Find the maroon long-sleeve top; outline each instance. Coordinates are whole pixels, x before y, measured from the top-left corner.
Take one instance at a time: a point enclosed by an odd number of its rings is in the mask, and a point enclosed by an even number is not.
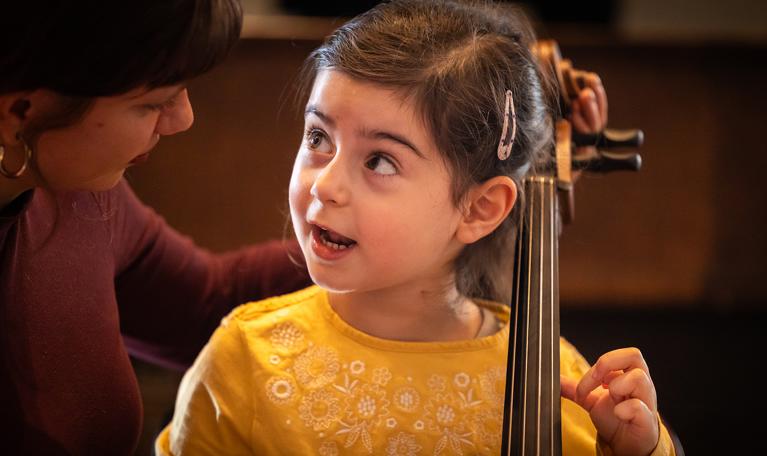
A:
[[[191,363],[227,311],[241,303],[298,289],[310,283],[305,272],[293,264],[281,242],[277,241],[218,256],[196,247],[191,240],[172,230],[159,216],[138,200],[124,181],[111,191],[101,193],[77,192],[58,194],[37,190],[25,193],[0,213],[0,417],[0,454],[46,454],[115,455],[132,454],[140,434],[142,415],[141,397],[128,353],[160,363],[182,367]]]

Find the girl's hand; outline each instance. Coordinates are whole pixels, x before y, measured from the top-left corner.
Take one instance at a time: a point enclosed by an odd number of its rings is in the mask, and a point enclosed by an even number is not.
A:
[[[650,376],[648,367],[639,350],[635,348],[623,348],[606,353],[590,368],[579,382],[561,376],[561,388],[562,396],[573,401],[588,411],[599,435],[611,448],[615,455],[649,455],[658,444],[659,432],[656,391]]]

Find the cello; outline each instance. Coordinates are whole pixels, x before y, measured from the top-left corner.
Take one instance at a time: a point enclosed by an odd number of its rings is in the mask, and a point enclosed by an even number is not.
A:
[[[541,40],[534,44],[532,51],[537,60],[542,74],[547,75],[556,83],[559,96],[559,108],[555,121],[556,145],[547,162],[535,167],[542,171],[527,176],[523,182],[526,203],[517,237],[512,285],[510,329],[504,404],[501,455],[506,456],[561,456],[561,428],[559,355],[558,239],[561,223],[569,223],[574,218],[573,171],[604,172],[623,170],[638,171],[641,166],[641,157],[635,153],[615,153],[604,150],[613,148],[638,147],[643,141],[643,133],[638,130],[605,130],[596,134],[574,134],[570,122],[565,118],[584,83],[585,72],[573,68],[570,61],[562,58],[557,43],[550,40]],[[575,157],[572,152],[576,146],[594,146],[596,151],[584,157]]]

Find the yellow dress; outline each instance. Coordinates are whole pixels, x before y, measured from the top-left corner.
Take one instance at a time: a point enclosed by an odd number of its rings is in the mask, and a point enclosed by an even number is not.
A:
[[[226,317],[183,380],[178,393],[174,419],[156,440],[157,455],[449,455],[500,454],[508,326],[488,337],[471,340],[443,342],[399,342],[372,337],[346,324],[330,307],[325,290],[315,286],[292,294],[243,305]],[[596,443],[596,432],[587,413],[573,402],[562,399],[562,439],[564,455],[592,455],[610,451]],[[561,341],[561,374],[578,379],[589,366],[571,344]],[[669,435],[662,429],[661,440],[653,455],[673,454]],[[483,302],[504,323],[508,322],[508,311],[505,306]]]

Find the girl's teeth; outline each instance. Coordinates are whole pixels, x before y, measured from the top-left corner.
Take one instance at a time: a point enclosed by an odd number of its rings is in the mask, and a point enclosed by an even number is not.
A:
[[[343,250],[347,248],[349,248],[345,245],[337,244],[323,238],[321,238],[321,242],[326,246],[335,250]]]

